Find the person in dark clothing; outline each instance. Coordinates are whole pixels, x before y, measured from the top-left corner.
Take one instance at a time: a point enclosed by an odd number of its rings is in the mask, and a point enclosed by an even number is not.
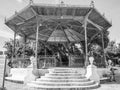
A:
[[[110,71],[110,81],[116,81],[115,78],[115,70],[117,70],[117,69],[113,67],[113,63],[112,60],[108,60],[108,67]]]
[[[110,69],[111,73],[110,74],[110,81],[116,81],[115,76],[115,70],[118,70],[112,67]]]

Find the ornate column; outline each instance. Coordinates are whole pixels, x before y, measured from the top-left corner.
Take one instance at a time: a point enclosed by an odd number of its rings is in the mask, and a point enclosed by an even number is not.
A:
[[[86,29],[87,25],[87,18],[86,16],[84,23],[85,36],[85,55],[86,53],[85,58],[85,66],[89,65],[88,64],[88,48],[87,35],[87,27]]]
[[[38,62],[38,46],[39,34],[39,24],[38,15],[36,15],[37,24],[36,35],[36,48],[35,52],[36,64],[36,68],[38,68],[37,64]]]
[[[36,68],[38,68],[38,63],[37,65],[38,61],[38,47],[39,35],[39,27],[42,26],[41,22],[38,15],[36,15],[37,24],[36,35],[36,48],[35,52],[36,64]],[[41,20],[42,20],[42,19],[41,18]]]
[[[106,58],[104,47],[104,38],[103,31],[101,31],[102,39],[102,43],[103,53],[103,57],[104,61],[100,62],[106,66],[107,63]]]
[[[13,62],[13,57],[15,53],[16,41],[16,30],[14,33],[14,40],[13,45],[12,56],[12,60]]]
[[[89,62],[88,59],[88,48],[87,35],[87,26],[88,18],[91,13],[93,9],[92,6],[90,10],[88,13],[85,17],[84,21],[84,25],[85,37],[85,55],[86,53],[85,60],[85,66],[87,66]]]

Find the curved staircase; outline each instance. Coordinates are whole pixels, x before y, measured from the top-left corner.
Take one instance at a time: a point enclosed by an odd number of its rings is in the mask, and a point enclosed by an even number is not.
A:
[[[54,69],[49,69],[49,73],[45,74],[45,76],[41,76],[41,78],[40,78],[35,81],[31,81],[31,82],[27,84],[30,88],[35,88],[35,90],[84,90],[93,89],[99,87],[99,84],[93,81],[88,79],[81,74],[78,68],[52,68]]]

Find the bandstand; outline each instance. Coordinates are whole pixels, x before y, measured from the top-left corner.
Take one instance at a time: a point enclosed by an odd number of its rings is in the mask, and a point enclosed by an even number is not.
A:
[[[14,42],[15,44],[16,33],[24,38],[24,42],[25,44],[27,39],[32,39],[36,40],[36,49],[35,51],[36,63],[38,63],[38,42],[40,41],[46,43],[44,42],[53,43],[75,43],[79,43],[83,41],[85,42],[85,60],[84,62],[86,66],[88,62],[88,42],[89,44],[91,40],[100,33],[102,34],[103,31],[108,29],[111,25],[108,21],[104,16],[100,14],[94,6],[94,5],[93,1],[90,6],[72,6],[66,5],[62,2],[58,5],[42,5],[33,3],[33,1],[31,0],[28,6],[27,6],[20,11],[15,13],[13,16],[5,20],[5,24],[14,31]],[[71,66],[71,62],[70,58],[72,57],[69,57],[68,66]],[[104,40],[102,40],[103,44],[103,49],[104,47]]]
[[[38,53],[37,55],[38,49],[38,42],[40,41],[46,43],[46,42],[51,43],[62,43],[60,44],[67,43],[79,43],[83,41],[85,42],[85,62],[84,60],[85,66],[88,62],[88,43],[90,43],[90,41],[100,33],[102,34],[103,31],[108,29],[111,25],[105,17],[98,12],[93,3],[89,6],[72,6],[66,5],[62,2],[61,4],[57,5],[44,5],[36,4],[32,2],[30,2],[30,4],[21,10],[22,11],[17,12],[11,17],[5,20],[5,24],[14,31],[14,40],[17,34],[23,37],[25,44],[27,39],[31,39],[36,40],[36,48],[35,53],[36,61],[38,62],[37,57],[38,59]],[[70,66],[71,62],[70,57],[69,59],[69,65],[67,66]],[[103,43],[103,49],[104,47],[104,41]],[[15,44],[15,39],[14,42]]]
[[[77,57],[79,58],[83,56],[75,56],[70,54],[69,52],[67,53],[68,57],[67,65],[65,66],[62,63],[60,67],[66,67],[66,68],[54,68],[56,69],[50,71],[49,74],[48,74],[43,77],[41,77],[41,82],[38,83],[41,85],[35,85],[39,82],[31,82],[35,84],[30,83],[29,85],[34,87],[41,88],[45,90],[49,90],[49,88],[51,88],[50,90],[64,90],[60,88],[66,88],[64,89],[67,90],[76,90],[75,88],[79,88],[77,90],[81,90],[84,88],[94,88],[98,86],[94,81],[90,81],[84,77],[81,77],[79,72],[81,71],[79,69],[67,68],[69,67],[74,67],[78,65],[78,68],[82,62],[82,66],[87,66],[88,64],[88,45],[98,34],[102,34],[103,37],[103,31],[106,30],[111,27],[111,23],[102,15],[98,12],[98,11],[94,6],[93,1],[90,6],[83,6],[67,5],[62,2],[60,3],[62,4],[54,5],[46,5],[33,3],[32,0],[29,1],[31,1],[28,6],[27,6],[20,11],[15,13],[13,16],[5,20],[5,24],[14,31],[14,44],[15,42],[16,34],[19,35],[24,38],[25,47],[27,39],[30,39],[35,40],[35,52],[36,68],[39,67],[39,64],[44,63],[45,68],[48,61],[49,63],[48,68],[51,67],[57,67],[56,62],[55,56],[46,56],[48,55],[43,56],[39,56],[38,53],[38,42],[41,42],[45,44],[57,44],[68,45],[71,43],[79,43],[84,42],[85,44],[85,59],[82,61],[78,63],[73,63],[75,58]],[[103,48],[104,50],[104,41],[102,37],[102,42]],[[104,54],[104,59],[102,63],[105,63],[105,56]],[[44,62],[42,62],[42,59],[44,59]],[[65,89],[67,88],[69,88],[69,89]],[[49,61],[52,60],[54,61]]]

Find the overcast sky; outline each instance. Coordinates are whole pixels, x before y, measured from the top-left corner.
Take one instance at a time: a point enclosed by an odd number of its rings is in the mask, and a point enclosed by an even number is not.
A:
[[[101,14],[105,13],[105,17],[110,21],[112,21],[112,25],[114,25],[109,29],[110,33],[109,38],[110,36],[110,40],[117,40],[115,41],[120,42],[120,22],[119,24],[120,20],[120,0],[94,0],[95,4],[95,6]],[[4,37],[8,37],[9,38],[13,37],[13,33],[12,30],[11,30],[5,25],[4,24],[4,19],[5,17],[8,18],[13,15],[15,11],[18,11],[25,7],[29,2],[29,0],[0,0],[0,36]],[[89,5],[91,1],[92,0],[61,0],[64,1],[65,4],[78,5]],[[59,3],[60,0],[34,0],[34,2],[40,3],[51,4],[55,4]]]

